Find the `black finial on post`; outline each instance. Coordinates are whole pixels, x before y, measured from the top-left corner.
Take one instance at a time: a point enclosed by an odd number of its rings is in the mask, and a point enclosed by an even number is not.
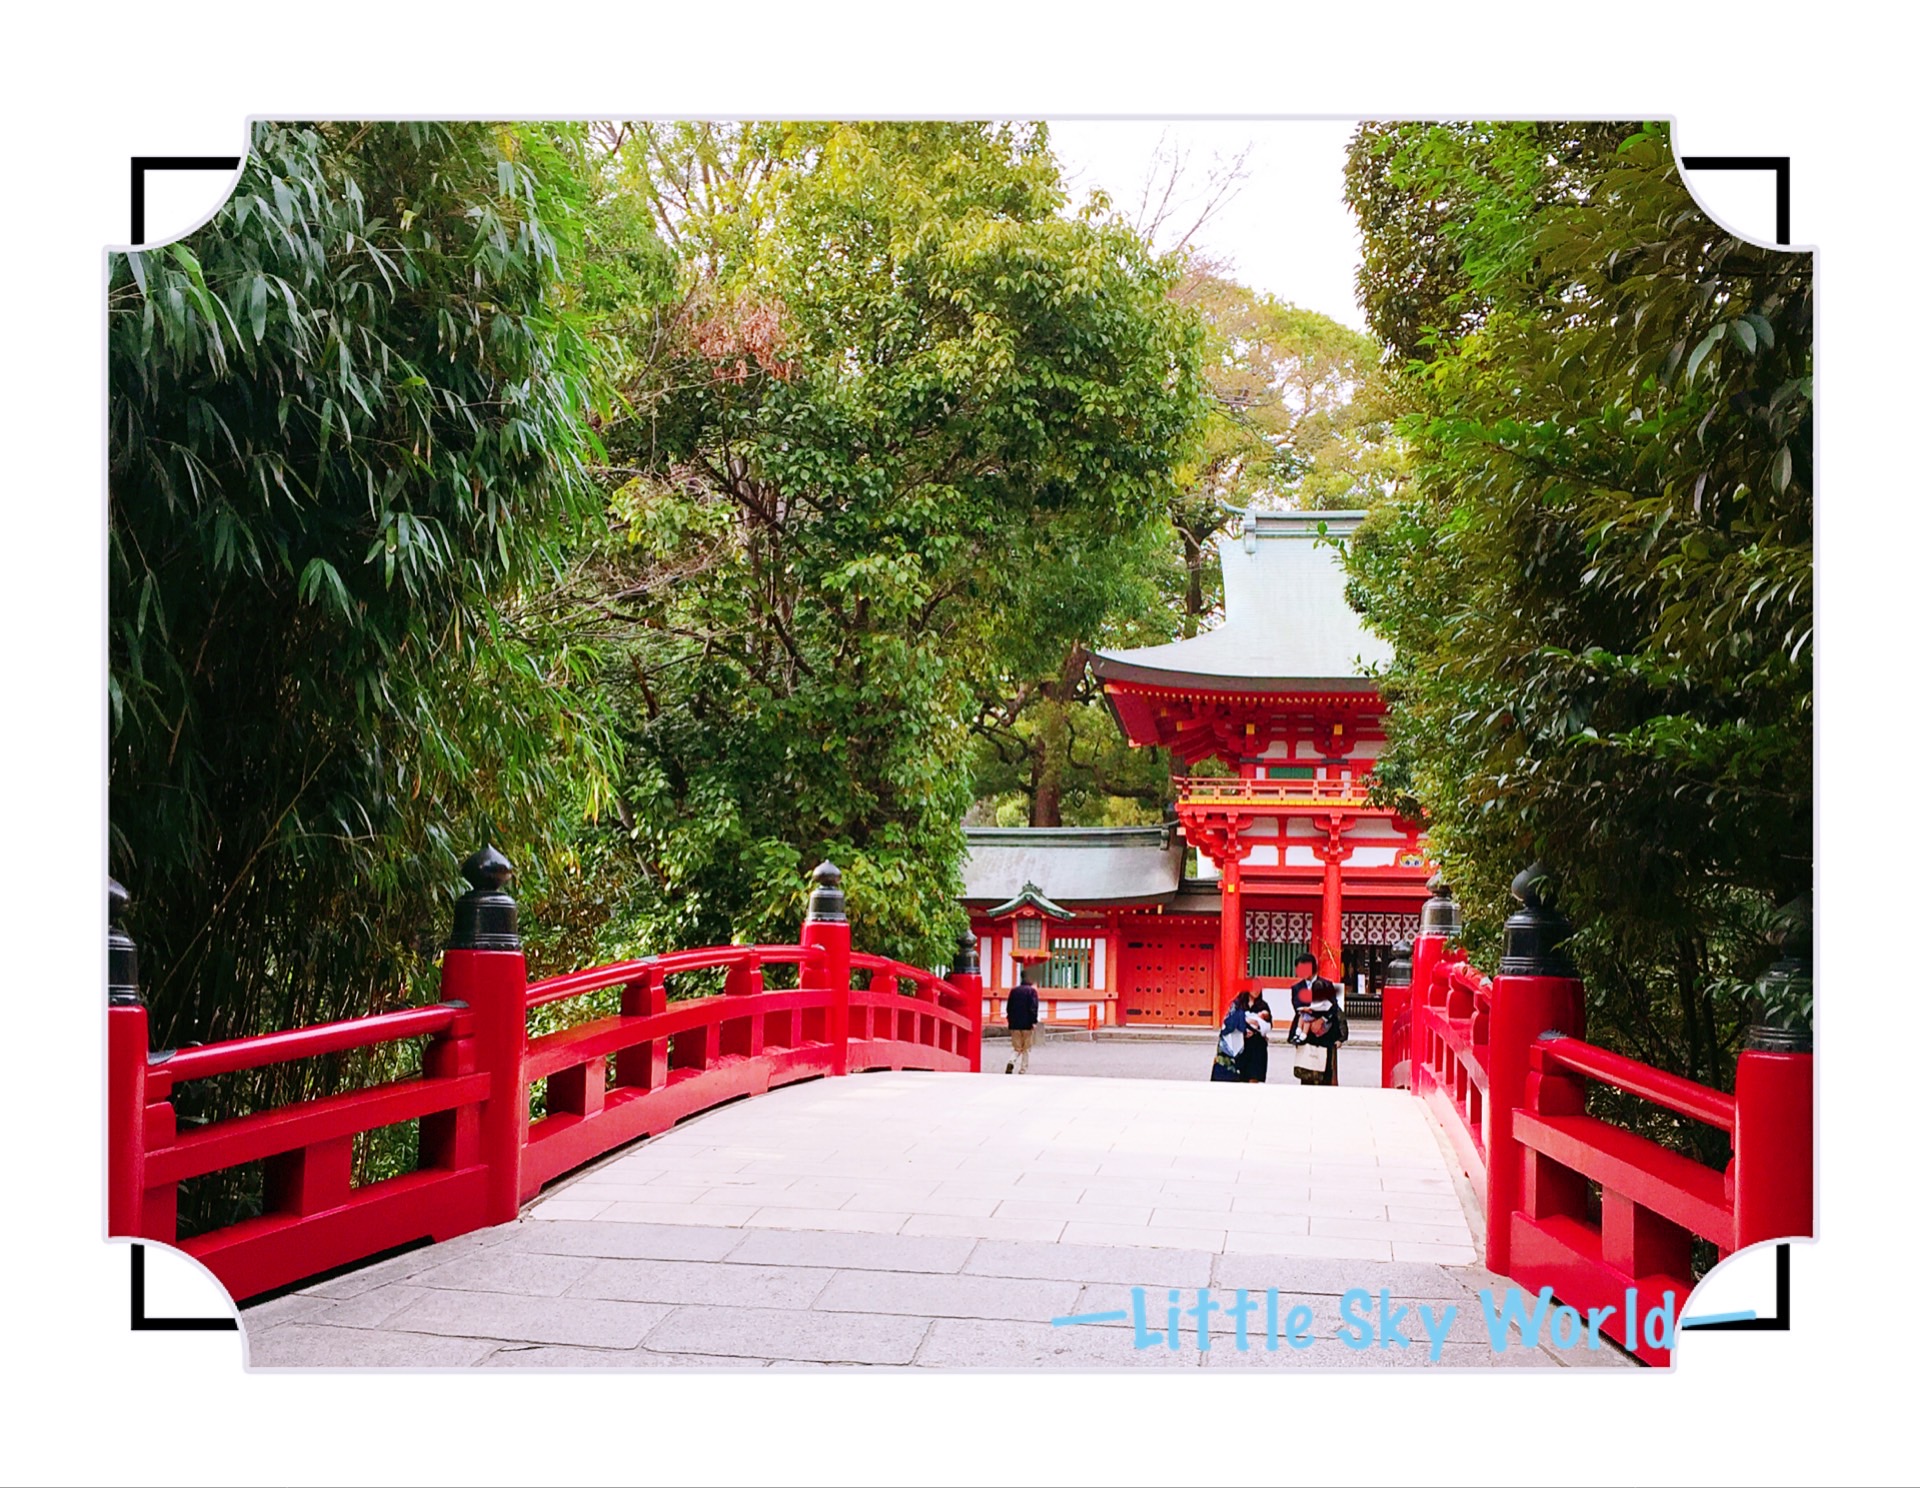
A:
[[[1754,1018],[1747,1031],[1745,1048],[1756,1051],[1784,1053],[1812,1053],[1811,1017],[1813,994],[1813,921],[1811,896],[1803,893],[1778,909],[1776,924],[1768,937],[1779,949],[1779,956],[1757,982],[1754,989]]]
[[[957,940],[957,950],[953,974],[977,976],[980,970],[978,955],[978,937],[968,928],[961,933]]]
[[[461,872],[471,887],[456,903],[453,932],[447,949],[456,950],[515,951],[522,949],[517,923],[517,904],[504,888],[514,871],[511,862],[490,844],[475,852],[461,866]]]
[[[1457,937],[1464,927],[1460,907],[1452,897],[1452,889],[1437,871],[1428,881],[1427,887],[1431,896],[1423,905],[1420,914],[1419,933],[1423,935],[1439,935],[1449,939]]]
[[[1542,902],[1541,893],[1552,877],[1544,863],[1534,862],[1514,878],[1510,891],[1522,907],[1505,921],[1505,950],[1498,967],[1501,976],[1535,976],[1576,977],[1579,972],[1561,948],[1574,931],[1566,917]]]
[[[1384,985],[1390,987],[1411,987],[1413,971],[1411,943],[1399,939],[1390,946],[1390,959],[1385,970]]]
[[[812,871],[811,878],[814,885],[809,897],[807,915],[809,921],[832,922],[846,922],[845,895],[841,887],[842,871],[829,860],[821,863]]]
[[[123,917],[131,896],[121,884],[110,878],[108,884],[109,933],[108,998],[109,1005],[143,1005],[144,1000],[139,989],[137,945],[123,927]]]

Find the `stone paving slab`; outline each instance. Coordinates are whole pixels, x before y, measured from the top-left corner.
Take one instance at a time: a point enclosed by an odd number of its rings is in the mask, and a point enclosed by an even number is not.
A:
[[[332,1368],[442,1368],[479,1364],[497,1348],[496,1340],[431,1336],[414,1333],[372,1331],[295,1323],[262,1330],[248,1329],[248,1363],[253,1367]]]
[[[1479,1220],[1424,1108],[1402,1093],[1352,1088],[1212,1087],[1202,1082],[877,1073],[804,1083],[713,1112],[617,1153],[547,1191],[517,1222],[387,1259],[242,1312],[252,1363],[260,1367],[868,1368],[1404,1367],[1429,1363],[1416,1304],[1458,1307],[1442,1367],[1619,1365],[1618,1351],[1490,1350],[1477,1290],[1497,1283],[1479,1264]],[[1133,1286],[1183,1293],[1275,1290],[1313,1310],[1314,1347],[1280,1352],[1219,1350],[1136,1349],[1130,1313]],[[1356,1287],[1413,1304],[1414,1350],[1353,1350],[1337,1341],[1340,1295]],[[1121,1311],[1107,1323],[1055,1325],[1055,1318]]]
[[[590,1271],[595,1263],[591,1258],[528,1253],[509,1244],[415,1273],[407,1280],[415,1288],[512,1293],[525,1296],[560,1296]]]
[[[838,1273],[829,1268],[698,1262],[639,1260],[607,1260],[588,1263],[591,1269],[571,1286],[567,1295],[574,1297],[720,1307],[737,1306],[766,1306],[804,1309],[814,1305]]]
[[[1353,1259],[1331,1259],[1267,1253],[1221,1255],[1214,1264],[1213,1285],[1218,1288],[1277,1289],[1336,1298],[1352,1288],[1389,1289],[1398,1297],[1463,1302],[1475,1301],[1479,1287],[1495,1284],[1489,1273],[1471,1267],[1453,1268],[1429,1264],[1388,1263]]]
[[[737,1229],[584,1222],[547,1222],[523,1219],[518,1224],[499,1227],[509,1233],[506,1243],[517,1249],[551,1255],[645,1259],[718,1261],[743,1245],[743,1232]]]
[[[688,1352],[799,1362],[841,1362],[903,1365],[913,1362],[931,1323],[924,1317],[734,1307],[675,1309],[650,1336],[650,1347],[656,1351]]]
[[[972,1274],[1165,1287],[1195,1288],[1209,1284],[1215,1258],[1210,1252],[1066,1244],[1037,1246],[983,1240],[962,1268]]]
[[[557,1345],[502,1345],[482,1361],[483,1367],[500,1368],[540,1367],[565,1369],[690,1368],[747,1371],[761,1371],[769,1367],[770,1360],[681,1353],[656,1353],[643,1348],[620,1350]]]
[[[432,1290],[407,1283],[394,1283],[374,1288],[347,1299],[329,1302],[318,1312],[302,1320],[331,1327],[378,1328],[386,1326],[401,1312],[412,1305],[435,1295]]]
[[[670,1312],[666,1305],[559,1297],[533,1297],[487,1292],[432,1291],[388,1320],[387,1327],[394,1331],[540,1343],[575,1344],[616,1348],[633,1348]]]
[[[979,1318],[1047,1322],[1072,1311],[1081,1291],[1078,1282],[1022,1279],[965,1274],[933,1275],[893,1272],[849,1271],[837,1275],[813,1303],[815,1310],[895,1314],[918,1317]]]
[[[846,1235],[799,1231],[786,1232],[760,1231],[749,1233],[728,1258],[744,1264],[811,1265],[853,1269],[934,1272],[959,1272],[971,1253],[974,1243],[968,1238],[911,1236]]]
[[[1192,1351],[1139,1350],[1133,1347],[1131,1335],[1115,1329],[1083,1326],[1063,1328],[1020,1322],[943,1319],[932,1322],[930,1333],[915,1362],[922,1367],[985,1370],[1021,1370],[1043,1368],[1095,1369],[1199,1367],[1200,1356]]]

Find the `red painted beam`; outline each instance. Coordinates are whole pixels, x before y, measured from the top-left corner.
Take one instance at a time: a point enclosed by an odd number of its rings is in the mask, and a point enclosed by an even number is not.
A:
[[[1727,1250],[1733,1246],[1733,1211],[1727,1199],[1724,1175],[1633,1133],[1585,1115],[1545,1115],[1523,1110],[1514,1112],[1514,1138],[1518,1142],[1659,1214]]]
[[[1571,1037],[1543,1041],[1535,1045],[1532,1054],[1533,1069],[1544,1071],[1550,1065],[1557,1065],[1641,1097],[1677,1113],[1730,1133],[1734,1130],[1735,1098],[1716,1090]]]

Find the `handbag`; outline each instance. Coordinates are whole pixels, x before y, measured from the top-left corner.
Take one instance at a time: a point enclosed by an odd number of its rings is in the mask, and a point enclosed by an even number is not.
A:
[[[1328,1050],[1323,1046],[1310,1043],[1304,1043],[1294,1046],[1294,1067],[1296,1071],[1304,1071],[1316,1073],[1325,1073],[1328,1062]]]
[[[1237,1059],[1244,1047],[1245,1037],[1241,1031],[1227,1031],[1223,1030],[1219,1037],[1217,1053],[1229,1059]]]

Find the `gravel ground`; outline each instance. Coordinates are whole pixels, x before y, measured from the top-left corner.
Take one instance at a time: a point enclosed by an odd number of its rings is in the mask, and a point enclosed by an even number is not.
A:
[[[1203,1081],[1210,1075],[1212,1041],[1088,1039],[1084,1034],[1044,1037],[1030,1057],[1030,1076],[1046,1075]],[[1345,1086],[1375,1088],[1380,1086],[1380,1049],[1348,1045],[1340,1052],[1340,1081]],[[1011,1054],[1007,1039],[988,1039],[983,1049],[982,1072],[1004,1071]],[[1274,1045],[1270,1062],[1269,1084],[1295,1084],[1283,1045]]]

